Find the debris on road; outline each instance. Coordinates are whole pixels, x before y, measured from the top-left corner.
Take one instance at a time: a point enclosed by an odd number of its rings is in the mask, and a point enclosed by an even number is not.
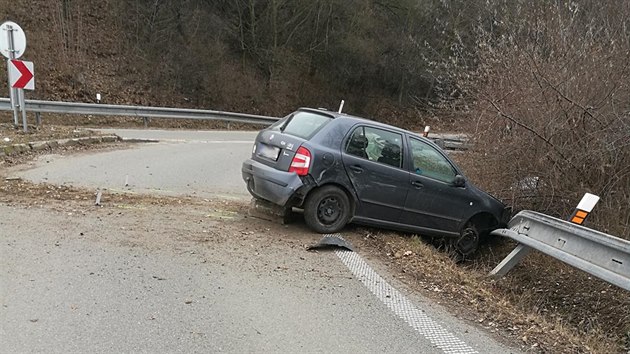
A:
[[[291,222],[292,216],[292,211],[287,209],[265,201],[256,198],[252,198],[248,212],[248,216],[257,218],[282,224],[287,224]]]
[[[353,252],[355,251],[351,243],[350,243],[337,234],[332,235],[325,235],[317,244],[307,247],[308,251],[320,250],[337,248],[341,248]]]
[[[101,201],[102,193],[99,189],[96,194],[96,198],[95,205],[97,206],[101,206]]]

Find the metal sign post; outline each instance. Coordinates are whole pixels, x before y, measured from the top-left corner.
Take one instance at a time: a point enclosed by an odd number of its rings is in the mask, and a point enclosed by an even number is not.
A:
[[[20,26],[13,22],[8,21],[0,25],[0,51],[7,59],[7,70],[11,103],[14,119],[14,125],[18,127],[19,121],[19,116],[18,111],[22,111],[23,124],[25,133],[27,131],[26,118],[26,114],[23,96],[20,89],[13,88],[11,84],[10,73],[10,60],[18,59],[24,53],[26,46],[26,38],[24,33]],[[6,31],[6,35],[2,33]]]
[[[18,97],[17,97],[19,106],[22,113],[22,118],[24,131],[27,132],[26,108],[23,89],[34,90],[35,86],[34,77],[34,66],[32,62],[16,60],[9,60],[9,80],[12,88],[18,89]]]
[[[25,102],[24,91],[23,89],[17,89],[18,91],[19,104],[22,115],[23,132],[24,130],[25,134],[28,130],[27,119]]]
[[[13,32],[14,30],[12,24],[7,24],[5,28],[7,33],[7,37],[8,49],[9,56],[7,62],[7,77],[9,77],[9,67],[8,60],[15,59],[14,47]],[[11,105],[13,113],[14,119],[14,125],[17,126],[18,124],[18,105],[16,97],[17,95],[17,89],[13,89],[9,81],[9,86]]]

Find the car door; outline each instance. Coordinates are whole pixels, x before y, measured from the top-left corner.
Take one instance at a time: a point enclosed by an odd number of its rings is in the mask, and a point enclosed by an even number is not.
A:
[[[355,190],[360,202],[355,211],[355,216],[392,222],[398,222],[403,209],[409,184],[409,172],[403,168],[403,135],[397,132],[369,126],[363,125],[355,128],[346,140],[342,150],[342,160],[347,174]]]
[[[459,172],[441,152],[430,144],[420,139],[408,136],[409,147],[410,185],[401,219],[401,223],[422,227],[426,232],[441,234],[457,234],[463,216],[471,201],[469,193],[465,187],[457,187],[452,183]]]

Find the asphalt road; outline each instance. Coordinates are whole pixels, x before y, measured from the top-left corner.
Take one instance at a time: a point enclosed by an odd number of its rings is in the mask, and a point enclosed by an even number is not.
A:
[[[0,348],[4,352],[406,352],[419,353],[462,352],[503,353],[514,352],[474,326],[459,319],[431,301],[403,290],[406,300],[396,295],[394,305],[382,278],[376,277],[373,291],[350,265],[346,267],[334,253],[311,253],[304,250],[302,244],[320,238],[299,226],[260,228],[252,220],[223,224],[207,220],[207,210],[181,207],[129,210],[91,209],[87,212],[57,208],[34,208],[0,204]],[[95,188],[123,189],[125,176],[129,175],[130,189],[140,192],[151,191],[202,196],[223,195],[247,199],[240,177],[240,163],[250,152],[254,133],[205,132],[116,131],[119,135],[129,138],[160,138],[162,143],[141,144],[127,150],[90,152],[74,156],[42,158],[32,169],[10,172],[28,179]],[[381,265],[373,264],[382,277],[400,290],[401,285]],[[408,314],[423,330],[416,330],[401,318]],[[445,348],[461,348],[448,351],[434,343],[448,333]],[[448,347],[452,341],[464,343],[461,347]]]
[[[70,157],[59,155],[43,155],[34,162],[35,166],[15,175],[37,182],[45,182],[91,188],[103,188],[153,194],[188,195],[203,197],[217,196],[239,198],[250,198],[240,175],[242,161],[250,156],[256,132],[216,132],[141,130],[107,130],[108,133],[114,133],[126,139],[158,139],[161,143],[144,143],[131,145],[129,149],[74,155]]]

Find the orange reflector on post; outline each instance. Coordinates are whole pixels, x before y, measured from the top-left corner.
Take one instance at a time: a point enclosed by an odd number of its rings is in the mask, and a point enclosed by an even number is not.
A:
[[[588,214],[587,212],[580,210],[576,210],[575,215],[577,217],[584,219]]]
[[[576,224],[581,225],[583,223],[584,219],[577,216],[575,216],[571,219],[571,223],[572,222]]]
[[[577,209],[576,209],[572,215],[569,220],[573,223],[580,225],[582,225],[589,213],[583,210]]]

